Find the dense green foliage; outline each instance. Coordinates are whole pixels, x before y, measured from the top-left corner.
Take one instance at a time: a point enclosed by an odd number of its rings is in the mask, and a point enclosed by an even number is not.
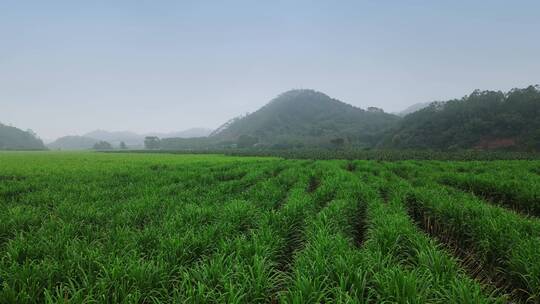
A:
[[[14,127],[10,126],[4,125],[0,123],[0,150],[42,150],[46,149],[43,143],[33,132],[29,131],[24,131]]]
[[[10,152],[0,154],[0,303],[54,303],[67,301],[77,303],[379,303],[469,303],[540,302],[540,284],[540,220],[533,216],[516,213],[524,205],[529,212],[538,206],[539,161],[453,162],[421,161],[381,162],[365,160],[285,160],[277,158],[121,153],[64,153]],[[484,198],[487,190],[512,193],[495,200]],[[512,197],[527,198],[525,205],[507,204],[502,201]],[[466,186],[479,196],[460,189],[466,176]],[[496,179],[503,179],[515,189],[505,186]]]
[[[506,163],[500,162],[488,165],[475,162],[449,165],[442,163],[421,163],[417,162],[401,166],[391,165],[392,171],[408,180],[409,193],[407,201],[411,215],[433,234],[456,247],[459,253],[471,262],[471,266],[475,267],[479,278],[500,288],[516,299],[525,302],[538,303],[540,299],[540,247],[540,221],[535,217],[530,217],[513,212],[529,211],[533,214],[540,204],[538,188],[540,176],[529,173],[538,167],[538,163]],[[503,199],[517,197],[529,198],[522,202],[482,199],[488,192],[477,192],[483,196],[475,196],[445,185],[451,181],[460,180],[467,175],[468,185],[475,189],[482,189],[487,177],[496,185],[513,185],[518,188],[510,191]],[[511,188],[498,188],[493,195],[497,196],[503,191]],[[493,181],[498,178],[498,183]]]
[[[160,147],[160,140],[158,137],[154,136],[146,136],[144,140],[144,145],[146,149],[152,150],[159,149]]]
[[[252,156],[279,157],[289,159],[311,159],[315,160],[346,159],[380,160],[385,161],[418,160],[459,160],[463,161],[480,160],[540,160],[540,153],[534,152],[483,151],[471,150],[456,152],[421,150],[393,150],[349,149],[322,149],[316,148],[294,149],[257,149],[253,148],[245,149],[211,149],[207,148],[189,149],[176,150],[167,145],[168,149],[164,149],[156,151],[138,150],[131,150],[130,153],[145,153],[182,154],[222,154],[236,156]],[[160,143],[169,142],[166,138]]]
[[[490,91],[476,91],[461,99],[433,103],[429,106],[419,111],[407,115],[393,130],[389,131],[380,146],[395,148],[409,148],[420,149],[425,148],[446,150],[471,148],[488,149],[540,150],[540,88],[531,86],[524,89],[514,89],[507,93]]]
[[[93,149],[96,150],[112,150],[113,148],[111,144],[109,142],[105,141],[98,141],[93,145]]]
[[[373,107],[363,110],[334,99],[322,93],[311,90],[294,90],[283,93],[255,112],[229,121],[215,131],[208,137],[186,139],[176,138],[165,138],[159,148],[167,150],[206,149],[255,148],[259,150],[321,149],[340,149],[377,148],[400,150],[406,149],[451,151],[462,150],[491,150],[540,151],[540,91],[538,87],[531,86],[524,89],[514,89],[507,93],[490,91],[476,91],[461,99],[416,105],[407,110],[408,115],[402,118]]]
[[[311,90],[293,90],[281,94],[259,110],[246,116],[233,121],[227,126],[217,132],[212,137],[219,141],[228,140],[235,141],[244,136],[250,136],[258,140],[251,142],[260,146],[298,147],[305,146],[332,146],[332,139],[340,138],[348,144],[356,146],[371,146],[376,143],[382,131],[398,120],[397,116],[385,113],[373,107],[370,111],[363,110],[329,97],[322,93]]]
[[[201,150],[208,149],[214,146],[216,142],[212,138],[206,137],[197,137],[195,138],[164,138],[160,140],[160,149],[165,150],[194,150],[192,149]],[[232,143],[227,144],[233,144]]]

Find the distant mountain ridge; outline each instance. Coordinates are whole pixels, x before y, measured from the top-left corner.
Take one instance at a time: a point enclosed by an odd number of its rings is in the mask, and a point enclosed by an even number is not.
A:
[[[52,149],[74,150],[89,149],[98,141],[107,141],[117,148],[123,141],[129,148],[143,148],[145,135],[161,137],[160,149],[194,149],[201,150],[231,148],[276,148],[281,149],[309,147],[326,148],[352,147],[357,148],[454,150],[473,149],[503,149],[521,151],[540,151],[540,86],[530,86],[523,89],[514,89],[506,93],[498,91],[476,91],[460,99],[412,105],[398,114],[411,112],[403,117],[387,113],[377,107],[370,107],[365,110],[332,98],[325,94],[314,90],[293,90],[282,93],[255,112],[231,119],[215,130],[195,128],[177,132],[139,134],[127,131],[115,132],[96,130],[81,136],[65,136],[48,145]],[[0,149],[25,150],[46,149],[41,140],[32,132],[0,124]]]
[[[109,142],[114,147],[119,147],[121,142],[123,142],[129,147],[136,148],[140,148],[144,147],[144,140],[146,136],[156,136],[160,138],[180,138],[203,137],[209,135],[211,131],[210,129],[200,128],[192,128],[185,130],[176,132],[164,133],[157,132],[145,134],[139,134],[128,131],[116,131],[96,130],[85,134],[81,136],[76,135],[72,135],[61,137],[52,142],[47,145],[50,149],[59,150],[85,150],[92,149],[92,148],[96,142],[103,141]]]
[[[410,106],[399,112],[393,114],[403,117],[407,115],[418,111],[429,106],[430,104],[430,102],[425,102],[427,103],[417,103]]]
[[[380,109],[372,107],[364,110],[332,98],[325,94],[314,90],[291,90],[279,95],[257,111],[240,118],[233,119],[211,134],[213,139],[225,141],[237,141],[248,136],[259,145],[308,146],[328,146],[346,144],[356,146],[370,146],[376,143],[379,135],[387,128],[393,125],[400,118],[394,115],[386,113]]]
[[[113,144],[118,144],[123,141],[128,145],[144,145],[144,138],[147,136],[156,136],[160,138],[181,138],[202,137],[207,136],[211,133],[211,129],[201,128],[191,128],[182,131],[172,132],[167,133],[161,132],[155,132],[144,134],[138,134],[133,132],[127,131],[113,131],[97,130],[87,133],[82,136],[99,140],[107,141]]]
[[[47,144],[47,148],[54,150],[88,150],[92,148],[99,140],[83,136],[65,136],[55,140],[54,142]]]
[[[15,127],[5,125],[0,123],[0,150],[45,150],[46,148],[41,139],[40,139],[31,131],[24,131]]]
[[[192,128],[181,131],[165,133],[160,133],[158,132],[145,134],[144,136],[156,136],[160,138],[189,138],[204,137],[209,136],[212,131],[211,129],[203,128]]]
[[[120,144],[120,142],[124,142],[128,145],[141,145],[144,140],[144,135],[140,135],[133,132],[127,131],[112,131],[100,130],[96,130],[82,135],[82,137],[96,139],[94,140],[106,141],[114,145]]]

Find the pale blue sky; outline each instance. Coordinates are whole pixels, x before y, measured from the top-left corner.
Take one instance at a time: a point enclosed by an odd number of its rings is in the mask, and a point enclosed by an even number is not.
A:
[[[112,130],[130,130],[138,132],[180,130],[197,126],[213,128],[238,114],[254,111],[279,93],[292,88],[312,88],[359,107],[378,106],[388,111],[398,111],[411,104],[464,96],[476,88],[503,90],[540,83],[540,1],[52,1],[0,1],[0,121],[25,129],[31,128],[44,138],[53,138],[68,134],[80,134],[98,128]]]

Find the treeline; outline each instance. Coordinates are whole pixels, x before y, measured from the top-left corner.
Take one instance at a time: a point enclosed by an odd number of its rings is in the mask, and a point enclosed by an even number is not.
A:
[[[173,149],[167,150],[163,149],[155,150],[130,150],[129,153],[148,153],[181,154],[220,154],[232,156],[248,156],[271,157],[278,157],[288,159],[300,159],[323,160],[335,159],[358,160],[393,161],[412,160],[471,161],[510,160],[540,160],[540,153],[536,152],[468,150],[456,151],[411,150],[397,150],[361,149],[326,149],[316,148],[294,149],[263,149],[249,148],[247,149],[187,149],[177,150]],[[119,151],[107,151],[110,152],[121,152]]]
[[[436,102],[423,109],[405,116],[395,127],[388,130],[378,147],[396,148],[452,150],[467,149],[498,149],[532,151],[540,151],[540,86],[530,86],[524,89],[514,89],[506,93],[491,91],[475,91],[471,94],[462,98],[445,102]]]

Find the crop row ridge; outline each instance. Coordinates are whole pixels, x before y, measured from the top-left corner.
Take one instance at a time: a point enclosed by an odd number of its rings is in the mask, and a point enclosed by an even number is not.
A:
[[[306,192],[311,193],[315,192],[318,188],[320,185],[320,178],[314,175],[310,175],[307,187]]]
[[[361,248],[365,241],[367,228],[367,206],[368,205],[359,200],[358,204],[359,206],[357,215],[354,217],[353,228],[354,226],[353,241],[356,248]]]
[[[476,190],[470,187],[459,185],[450,181],[443,180],[439,183],[456,191],[461,191],[466,192],[489,204],[497,206],[509,211],[517,214],[524,217],[536,218],[540,217],[540,213],[525,209],[518,204],[507,199],[505,199],[503,195],[498,195],[495,193],[488,193]]]
[[[455,257],[458,262],[465,271],[467,275],[479,283],[486,292],[490,293],[494,292],[498,294],[502,291],[512,291],[504,276],[501,276],[501,272],[497,267],[480,262],[477,255],[472,247],[464,242],[460,242],[452,228],[446,225],[442,225],[438,221],[422,208],[421,204],[412,196],[407,196],[406,200],[407,212],[417,227],[436,240]]]

